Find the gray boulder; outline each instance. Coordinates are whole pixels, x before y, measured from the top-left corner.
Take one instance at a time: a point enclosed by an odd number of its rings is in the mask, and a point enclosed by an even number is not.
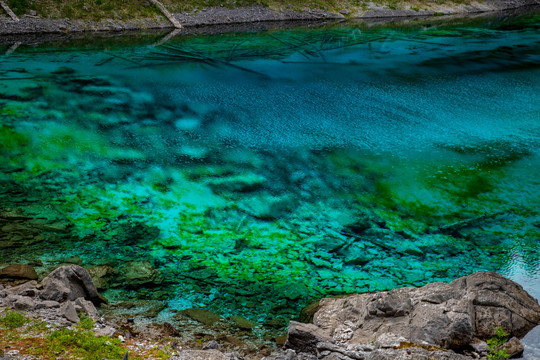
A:
[[[94,304],[99,305],[102,301],[100,297],[89,273],[83,267],[76,265],[70,265],[57,268],[41,281],[43,288],[39,296],[45,300],[50,300],[59,302],[72,301],[82,297],[93,302]]]
[[[540,323],[540,307],[537,301],[525,292],[521,286],[495,273],[487,272],[479,272],[457,279],[450,283],[433,283],[420,288],[407,288],[395,289],[389,292],[358,294],[342,298],[328,298],[321,300],[313,319],[313,324],[303,324],[291,322],[286,347],[305,353],[316,354],[319,359],[348,358],[376,359],[390,358],[388,352],[395,352],[395,358],[409,359],[399,347],[417,344],[421,346],[407,351],[414,354],[413,358],[457,359],[461,356],[453,352],[437,353],[437,349],[460,350],[471,346],[479,341],[488,339],[495,335],[495,329],[502,326],[511,336],[520,337]]]
[[[15,309],[20,310],[30,310],[34,309],[35,305],[35,303],[31,298],[23,296],[17,295],[10,295],[6,297],[6,303],[11,304]]]
[[[94,320],[96,320],[99,318],[99,314],[97,310],[92,302],[87,300],[82,297],[75,299],[74,304],[77,311],[78,312],[83,312],[89,317]]]
[[[33,281],[28,281],[20,285],[12,287],[7,289],[7,292],[18,295],[32,297],[36,296],[41,288],[41,287],[36,281],[32,280]]]

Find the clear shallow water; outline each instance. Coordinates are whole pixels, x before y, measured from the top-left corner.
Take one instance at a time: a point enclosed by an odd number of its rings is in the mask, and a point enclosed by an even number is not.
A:
[[[1,262],[43,261],[42,271],[59,263],[74,261],[103,271],[105,295],[112,300],[149,299],[166,301],[165,313],[191,307],[206,307],[222,314],[239,314],[259,322],[276,317],[292,318],[311,300],[335,294],[382,290],[449,280],[480,270],[497,271],[520,282],[534,297],[540,297],[540,47],[539,16],[529,15],[522,18],[471,20],[447,24],[430,19],[428,23],[380,28],[355,25],[205,36],[181,36],[155,47],[159,39],[145,39],[136,44],[21,47],[0,61],[1,208]]]

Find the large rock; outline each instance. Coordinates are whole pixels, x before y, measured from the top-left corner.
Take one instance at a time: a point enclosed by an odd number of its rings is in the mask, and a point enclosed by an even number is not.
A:
[[[391,350],[396,351],[405,344],[413,344],[415,351],[426,352],[423,356],[433,356],[437,359],[447,358],[436,354],[426,355],[429,352],[436,352],[437,348],[456,350],[468,348],[475,342],[488,339],[495,335],[495,328],[502,327],[512,336],[521,337],[540,322],[540,307],[537,301],[525,292],[521,286],[495,273],[487,272],[479,272],[457,279],[450,283],[433,283],[420,288],[407,288],[395,289],[389,292],[358,294],[343,298],[329,298],[321,300],[313,319],[313,324],[302,324],[291,322],[286,347],[306,353],[317,354],[319,358],[326,358],[320,354],[336,353],[353,358],[373,358],[377,352],[386,353]],[[364,348],[372,343],[372,348]],[[419,349],[415,344],[422,345]]]
[[[94,304],[99,305],[102,301],[89,273],[83,268],[77,265],[61,266],[56,269],[40,282],[43,288],[39,296],[45,300],[50,300],[59,302],[72,301],[82,297],[93,302]]]
[[[17,279],[21,279],[34,280],[39,279],[35,270],[32,266],[16,264],[12,264],[14,265],[9,265],[0,271],[0,278]]]

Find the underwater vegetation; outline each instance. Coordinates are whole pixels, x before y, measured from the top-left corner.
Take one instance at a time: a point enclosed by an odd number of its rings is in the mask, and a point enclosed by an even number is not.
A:
[[[0,182],[0,262],[31,262],[43,273],[61,263],[79,263],[89,269],[98,287],[111,301],[148,300],[164,302],[157,313],[204,307],[224,315],[240,315],[259,322],[297,317],[301,307],[320,297],[356,292],[377,291],[449,280],[481,269],[525,276],[532,283],[538,282],[540,225],[539,182],[538,67],[502,70],[505,62],[520,62],[518,58],[495,57],[501,67],[494,70],[491,64],[478,73],[475,49],[493,49],[516,40],[519,31],[522,50],[535,55],[539,36],[524,25],[508,31],[491,24],[481,29],[455,25],[441,28],[395,29],[329,28],[182,37],[160,46],[130,46],[108,49],[23,49],[0,64]],[[445,58],[448,65],[434,68],[427,63]]]

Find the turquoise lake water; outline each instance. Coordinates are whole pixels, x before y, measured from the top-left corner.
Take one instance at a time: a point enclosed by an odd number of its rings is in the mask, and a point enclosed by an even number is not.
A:
[[[238,314],[259,322],[272,318],[294,319],[302,307],[321,297],[354,292],[377,291],[449,280],[480,270],[496,271],[521,283],[535,298],[540,295],[540,18],[537,13],[522,16],[457,20],[432,19],[380,26],[357,23],[211,35],[180,35],[160,44],[163,34],[132,40],[114,39],[0,47],[0,144],[1,263],[30,262],[44,272],[60,263],[76,262],[102,275],[101,291],[112,301],[131,299],[164,300],[167,312],[202,306],[224,315]]]

